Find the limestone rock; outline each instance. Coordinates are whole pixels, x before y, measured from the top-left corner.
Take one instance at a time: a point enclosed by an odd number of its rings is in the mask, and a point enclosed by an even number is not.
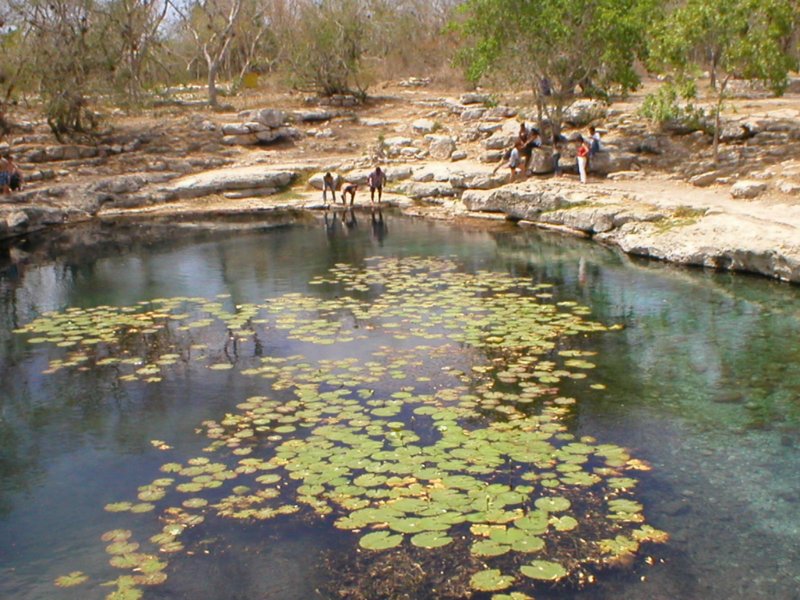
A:
[[[417,133],[422,134],[428,134],[433,133],[437,126],[435,122],[429,119],[416,119],[412,124],[412,130]]]
[[[780,183],[779,188],[780,191],[785,194],[796,195],[800,195],[800,183],[792,181],[784,181]]]
[[[13,211],[6,215],[5,222],[6,226],[9,230],[13,230],[21,228],[28,224],[29,218],[27,214],[23,211],[17,210],[18,211]]]
[[[230,123],[222,125],[222,131],[223,135],[228,136],[233,136],[246,135],[251,132],[249,128],[244,124],[242,123]]]
[[[386,175],[387,181],[392,182],[408,179],[412,176],[413,171],[411,167],[405,166],[394,166],[390,168],[383,169]]]
[[[481,133],[487,134],[485,133],[491,134],[501,129],[504,126],[500,123],[494,122],[490,122],[486,123],[480,123],[478,126],[478,131]]]
[[[715,183],[720,176],[719,171],[715,170],[711,171],[708,171],[694,176],[689,179],[689,183],[698,187],[706,187],[711,185]]]
[[[432,182],[428,183],[418,182],[406,182],[400,186],[399,191],[404,194],[414,199],[420,199],[432,197],[448,197],[455,196],[455,190],[450,186],[449,182]]]
[[[567,109],[564,114],[564,121],[569,124],[578,127],[582,127],[594,121],[606,118],[607,114],[607,107],[603,103],[596,100],[578,100]]]
[[[481,108],[474,108],[472,109],[467,109],[461,113],[461,121],[473,121],[481,119],[484,115],[487,109]]]
[[[450,177],[449,182],[452,187],[459,190],[472,189],[487,190],[496,188],[505,184],[508,178],[507,172],[502,172],[494,173],[490,170],[483,170],[479,171],[461,172],[453,173]]]
[[[488,150],[501,150],[513,146],[516,139],[516,135],[506,133],[502,131],[498,131],[488,138],[483,141],[484,148]]]
[[[393,137],[385,138],[383,142],[384,145],[390,148],[393,147],[398,147],[411,146],[414,141],[410,138],[399,136],[395,136]]]
[[[452,137],[448,136],[428,135],[424,137],[429,143],[429,152],[431,157],[436,160],[445,160],[449,159],[455,149],[455,143]]]
[[[226,198],[231,199],[241,199],[245,198],[269,196],[278,193],[279,190],[273,187],[263,187],[261,188],[257,188],[226,192],[222,195]]]
[[[498,150],[499,151],[489,151],[482,153],[479,157],[479,161],[485,163],[496,163],[500,161],[503,156],[503,152]]]
[[[497,106],[488,109],[484,114],[484,118],[488,120],[499,120],[511,118],[517,115],[517,110],[507,106]]]
[[[467,190],[462,195],[462,201],[466,208],[472,211],[493,212],[500,212],[517,219],[537,220],[543,212],[569,207],[574,202],[568,196],[557,187],[539,186],[530,182],[524,182],[504,186],[493,191],[475,190]]]
[[[239,113],[238,117],[244,121],[256,121],[270,128],[277,128],[283,126],[287,120],[287,116],[284,111],[276,109],[261,109],[259,110],[250,110]]]
[[[313,110],[311,111],[297,111],[293,113],[295,120],[306,123],[313,122],[323,122],[331,120],[335,116],[332,112],[325,110]]]
[[[462,104],[466,105],[481,104],[486,104],[491,102],[491,96],[487,94],[479,93],[465,93],[461,95],[459,100]]]
[[[280,170],[271,171],[261,167],[245,167],[232,169],[219,169],[181,178],[171,183],[160,190],[168,197],[177,198],[190,198],[204,196],[215,193],[223,193],[228,191],[265,188],[273,188],[282,189],[289,185],[296,177],[296,173],[290,171]]]
[[[731,189],[731,196],[738,199],[750,199],[755,198],[762,194],[767,188],[767,184],[760,181],[742,180],[734,184]]]
[[[318,172],[311,176],[308,181],[308,184],[314,188],[321,191],[323,187],[324,172]],[[332,173],[334,180],[334,186],[336,190],[340,189],[343,179],[338,173]],[[345,178],[352,183],[361,183],[361,181]],[[363,182],[366,183],[366,176],[365,174]]]

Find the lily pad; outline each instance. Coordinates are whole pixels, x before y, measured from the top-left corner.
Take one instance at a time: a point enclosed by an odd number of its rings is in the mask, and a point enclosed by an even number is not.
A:
[[[393,535],[389,532],[385,531],[379,531],[367,534],[361,537],[358,544],[363,548],[370,550],[383,550],[393,548],[401,544],[403,540],[403,535]]]
[[[538,580],[555,581],[562,578],[568,574],[565,568],[558,563],[544,560],[535,560],[529,564],[521,567],[519,572],[530,578]]]
[[[496,591],[506,589],[514,583],[516,577],[508,575],[503,575],[499,569],[489,569],[475,573],[471,578],[470,583],[472,588],[479,591]]]

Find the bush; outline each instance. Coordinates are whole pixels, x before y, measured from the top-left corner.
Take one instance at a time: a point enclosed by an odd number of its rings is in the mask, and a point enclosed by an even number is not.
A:
[[[689,82],[681,85],[670,83],[663,84],[657,92],[648,94],[638,112],[644,118],[664,129],[671,129],[688,133],[692,131],[705,130],[706,115],[703,109],[694,105],[691,101],[696,97],[696,89],[693,83]]]
[[[366,31],[370,24],[359,3],[354,0],[334,0],[319,5],[304,5],[302,15],[298,22],[298,30],[293,31],[289,43],[288,57],[290,65],[289,78],[292,85],[300,90],[313,91],[325,97],[340,94],[351,94],[363,98],[366,92],[366,85],[359,79],[362,69],[362,61],[365,51],[362,40],[368,37]]]

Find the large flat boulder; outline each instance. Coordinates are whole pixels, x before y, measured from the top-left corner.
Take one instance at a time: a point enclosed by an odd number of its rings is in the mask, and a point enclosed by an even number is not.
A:
[[[170,198],[192,198],[238,190],[273,188],[282,189],[289,185],[296,177],[296,172],[284,170],[269,170],[262,167],[244,167],[240,168],[218,169],[181,178],[160,189]]]

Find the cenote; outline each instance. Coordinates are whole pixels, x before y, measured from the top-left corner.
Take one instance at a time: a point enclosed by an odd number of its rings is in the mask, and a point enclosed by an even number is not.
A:
[[[213,223],[117,222],[65,229],[4,249],[0,264],[0,598],[157,598],[232,599],[386,598],[787,599],[800,597],[800,303],[798,288],[742,275],[705,272],[633,259],[593,243],[506,225],[458,225],[409,219],[390,213],[360,212],[312,217],[216,219]]]

